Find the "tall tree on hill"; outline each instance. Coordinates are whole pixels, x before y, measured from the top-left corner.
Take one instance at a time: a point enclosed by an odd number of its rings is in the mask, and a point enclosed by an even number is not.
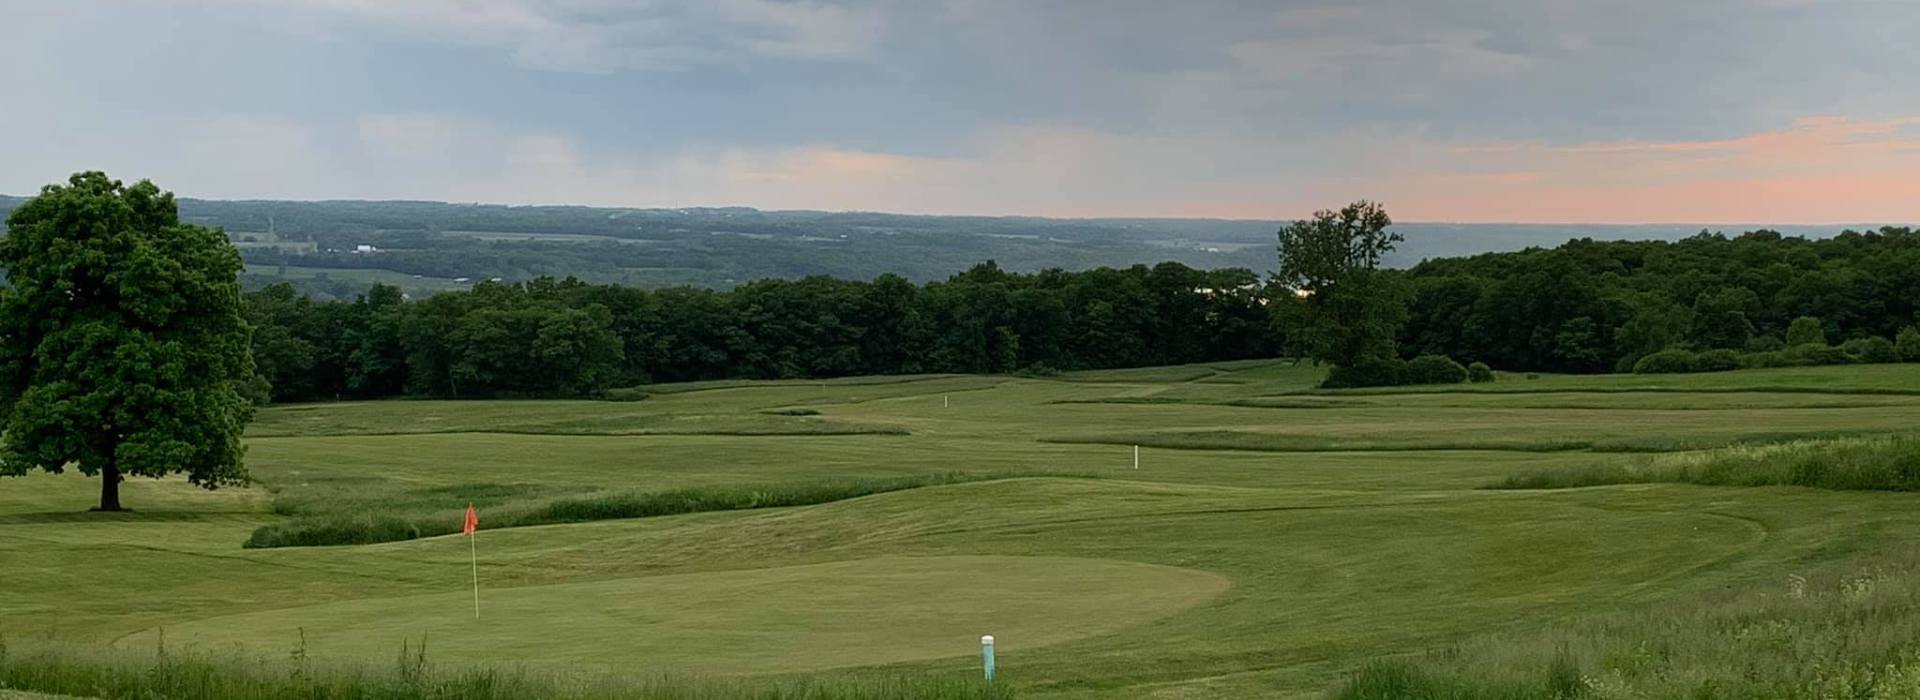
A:
[[[245,481],[241,434],[254,409],[242,392],[254,371],[237,279],[243,264],[222,233],[179,222],[173,197],[145,180],[127,187],[97,171],[73,175],[66,185],[50,185],[7,217],[9,233],[0,243],[0,264],[5,266],[10,287],[0,291],[0,413],[7,421],[0,447],[0,475],[21,475],[34,468],[57,473],[70,465],[101,480],[100,511],[122,511],[118,485],[128,475],[156,477],[183,472],[192,483],[208,488]]]
[[[1392,222],[1382,205],[1362,199],[1337,211],[1320,210],[1311,219],[1296,221],[1279,231],[1277,281],[1300,297],[1292,314],[1298,317],[1290,338],[1298,351],[1318,361],[1345,366],[1371,359],[1395,357],[1395,335],[1407,316],[1406,294],[1393,274],[1378,269],[1381,258],[1405,238],[1387,229]]]

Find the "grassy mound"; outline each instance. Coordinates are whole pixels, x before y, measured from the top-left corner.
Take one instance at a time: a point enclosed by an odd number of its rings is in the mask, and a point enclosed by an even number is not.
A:
[[[743,410],[717,399],[702,402],[672,396],[633,402],[583,401],[401,401],[292,405],[266,409],[249,429],[249,437],[365,436],[469,433],[580,436],[702,435],[735,436],[903,435],[909,433],[895,424],[841,420],[814,415],[779,415]],[[814,391],[803,387],[800,391],[782,391],[787,406],[808,399]]]
[[[1552,489],[1628,483],[1683,483],[1736,486],[1797,486],[1841,490],[1920,491],[1920,436],[1882,436],[1807,440],[1768,445],[1748,445],[1700,453],[1662,456],[1635,464],[1599,464],[1557,468],[1514,475],[1492,487],[1507,489]]]
[[[750,484],[688,488],[667,491],[600,493],[556,498],[528,504],[510,504],[486,511],[481,519],[482,529],[493,529],[709,512],[812,505],[908,489],[1008,478],[1013,475],[951,472],[868,479],[838,479],[754,485]],[[465,511],[408,512],[377,504],[348,510],[317,513],[257,528],[243,546],[250,548],[370,544],[460,533]]]

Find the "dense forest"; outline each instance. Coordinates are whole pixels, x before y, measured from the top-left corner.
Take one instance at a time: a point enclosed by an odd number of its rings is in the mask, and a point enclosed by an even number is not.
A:
[[[1176,263],[1074,272],[1009,273],[988,262],[940,282],[918,285],[890,274],[865,283],[822,277],[759,281],[725,292],[688,287],[654,290],[545,278],[522,283],[484,283],[473,289],[408,302],[395,288],[380,286],[353,302],[317,302],[282,284],[246,295],[246,309],[255,326],[254,355],[263,383],[256,393],[281,401],[407,395],[457,397],[587,395],[643,383],[734,378],[783,378],[931,372],[1004,373],[1181,363],[1272,356],[1280,351],[1258,276],[1244,269],[1200,271]]]
[[[1708,232],[1675,242],[1575,240],[1556,248],[1426,261],[1405,273],[1410,292],[1408,320],[1400,333],[1402,355],[1439,354],[1482,361],[1499,368],[1560,372],[1629,371],[1644,356],[1669,348],[1764,353],[1789,346],[1789,328],[1798,318],[1816,319],[1824,338],[1835,343],[1872,337],[1890,339],[1915,322],[1920,305],[1920,235],[1910,228],[1886,228],[1814,240],[1762,230],[1731,237]]]
[[[414,301],[383,285],[351,302],[315,301],[282,284],[246,295],[246,308],[256,326],[255,355],[264,382],[258,391],[277,400],[396,396],[590,395],[651,382],[932,372],[1031,373],[1267,357],[1296,351],[1303,339],[1297,295],[1247,269],[1197,270],[1178,263],[1073,272],[1012,273],[990,262],[923,286],[893,274],[861,282],[820,276],[756,281],[726,292],[690,287],[647,289],[545,278],[522,283],[492,283]],[[1439,355],[1514,371],[1597,372],[1628,369],[1662,350],[1729,351],[1781,364],[1889,358],[1850,351],[1780,356],[1796,319],[1815,318],[1820,345],[1877,337],[1883,344],[1913,323],[1920,304],[1920,234],[1901,227],[1813,240],[1759,231],[1731,237],[1708,233],[1674,242],[1569,242],[1556,248],[1427,261],[1405,271],[1383,270],[1407,306],[1396,347],[1402,356]]]

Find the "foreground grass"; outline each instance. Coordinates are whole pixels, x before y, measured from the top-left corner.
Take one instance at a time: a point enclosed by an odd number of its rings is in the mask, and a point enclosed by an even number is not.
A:
[[[1507,489],[1553,489],[1629,483],[1684,483],[1727,486],[1797,486],[1841,490],[1920,491],[1920,436],[1878,436],[1796,441],[1782,444],[1750,445],[1696,453],[1662,456],[1637,463],[1615,463],[1565,466],[1509,476],[1493,487]]]
[[[1782,589],[1791,572],[1808,576],[1810,596],[1882,560],[1879,553],[1920,536],[1920,512],[1909,493],[1651,484],[1634,488],[1492,491],[1477,487],[1544,466],[1639,465],[1668,456],[1460,448],[1573,442],[1705,448],[1760,434],[1798,439],[1920,426],[1920,399],[1826,391],[1920,386],[1920,367],[1844,366],[1673,378],[1568,378],[1557,392],[1301,395],[1315,368],[1251,363],[1112,375],[761,383],[660,391],[643,402],[373,402],[266,408],[249,441],[249,467],[266,488],[201,492],[177,479],[128,483],[132,514],[88,514],[98,482],[76,474],[0,480],[0,633],[63,638],[88,647],[153,650],[160,629],[175,648],[283,656],[302,628],[315,658],[387,665],[401,639],[428,636],[439,659],[545,673],[718,674],[755,693],[816,673],[818,686],[879,684],[897,676],[970,679],[978,672],[978,635],[997,635],[1004,678],[1028,698],[1318,698],[1379,655],[1398,656],[1406,672],[1468,681],[1513,679],[1537,698],[1558,654],[1552,649],[1504,671],[1495,658],[1462,652],[1506,631],[1552,641],[1659,614],[1665,606]],[[811,505],[501,529],[477,540],[484,620],[472,619],[473,548],[456,536],[364,546],[240,549],[259,526],[326,513],[381,512],[449,518],[473,500],[490,530],[511,511],[599,495],[886,479],[952,473],[1102,473],[1103,479],[1011,479],[912,489]],[[1314,447],[1397,446],[1398,452],[1143,448],[1135,470],[1133,437],[1212,432]],[[1890,656],[1865,643],[1763,658],[1769,663],[1883,668]],[[757,427],[799,432],[806,420],[901,430],[901,435],[667,435]],[[1667,675],[1721,673],[1711,650],[1673,645]],[[1794,628],[1877,635],[1881,617],[1831,606],[1843,618]],[[1601,677],[1611,669],[1574,645],[1559,676]],[[1044,442],[1061,435],[1105,437],[1101,444]],[[1657,628],[1634,627],[1618,636],[1655,639]],[[1662,698],[1675,686],[1637,685]]]
[[[789,483],[697,487],[658,492],[599,493],[564,497],[487,509],[480,521],[482,530],[712,512],[813,505],[902,490],[1010,478],[1011,474],[974,474],[951,472],[868,479],[834,479]],[[310,503],[276,506],[284,512],[306,509],[318,511],[256,529],[244,544],[248,548],[369,544],[447,535],[463,531],[465,509],[409,512],[400,504],[389,502],[362,503],[345,510],[318,510]],[[456,499],[462,495],[485,498],[503,493],[499,486],[486,485],[438,490],[437,495]]]
[[[1677,698],[1798,698],[1814,700],[1909,700],[1920,697],[1920,578],[1913,574],[1920,557],[1910,553],[1861,558],[1805,576],[1795,575],[1729,592],[1692,596],[1629,614],[1596,616],[1534,632],[1481,637],[1414,657],[1375,661],[1365,666],[1329,695],[1335,700],[1487,700]]]
[[[593,700],[887,700],[908,698],[930,700],[1001,700],[1015,697],[1012,687],[953,676],[898,676],[862,679],[811,678],[787,681],[659,677],[594,676],[484,667],[438,667],[428,659],[426,640],[401,648],[393,664],[386,666],[356,665],[316,661],[300,646],[282,658],[169,650],[162,646],[148,652],[110,651],[72,645],[0,643],[0,698],[15,690],[110,700],[144,700],[152,698],[218,698],[224,700],[523,700],[529,698]]]

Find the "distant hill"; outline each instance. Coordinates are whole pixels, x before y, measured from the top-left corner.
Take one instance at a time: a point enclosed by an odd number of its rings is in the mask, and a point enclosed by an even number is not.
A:
[[[411,201],[289,201],[180,199],[181,216],[189,222],[225,228],[248,261],[251,285],[284,278],[322,296],[353,294],[375,280],[426,292],[493,278],[515,280],[547,274],[643,286],[692,285],[725,288],[753,279],[823,274],[864,280],[889,272],[917,281],[940,279],[989,258],[1009,270],[1076,269],[1174,261],[1202,268],[1243,267],[1265,272],[1274,264],[1274,234],[1284,221],[1124,218],[1089,219],[906,215],[869,212],[767,211],[742,207],[662,209],[493,205]],[[1423,259],[1552,246],[1577,238],[1674,240],[1708,229],[1736,233],[1763,227],[1816,238],[1873,226],[1454,224],[1412,222],[1394,227],[1408,239],[1387,263],[1405,267]],[[25,199],[0,195],[0,217]]]

